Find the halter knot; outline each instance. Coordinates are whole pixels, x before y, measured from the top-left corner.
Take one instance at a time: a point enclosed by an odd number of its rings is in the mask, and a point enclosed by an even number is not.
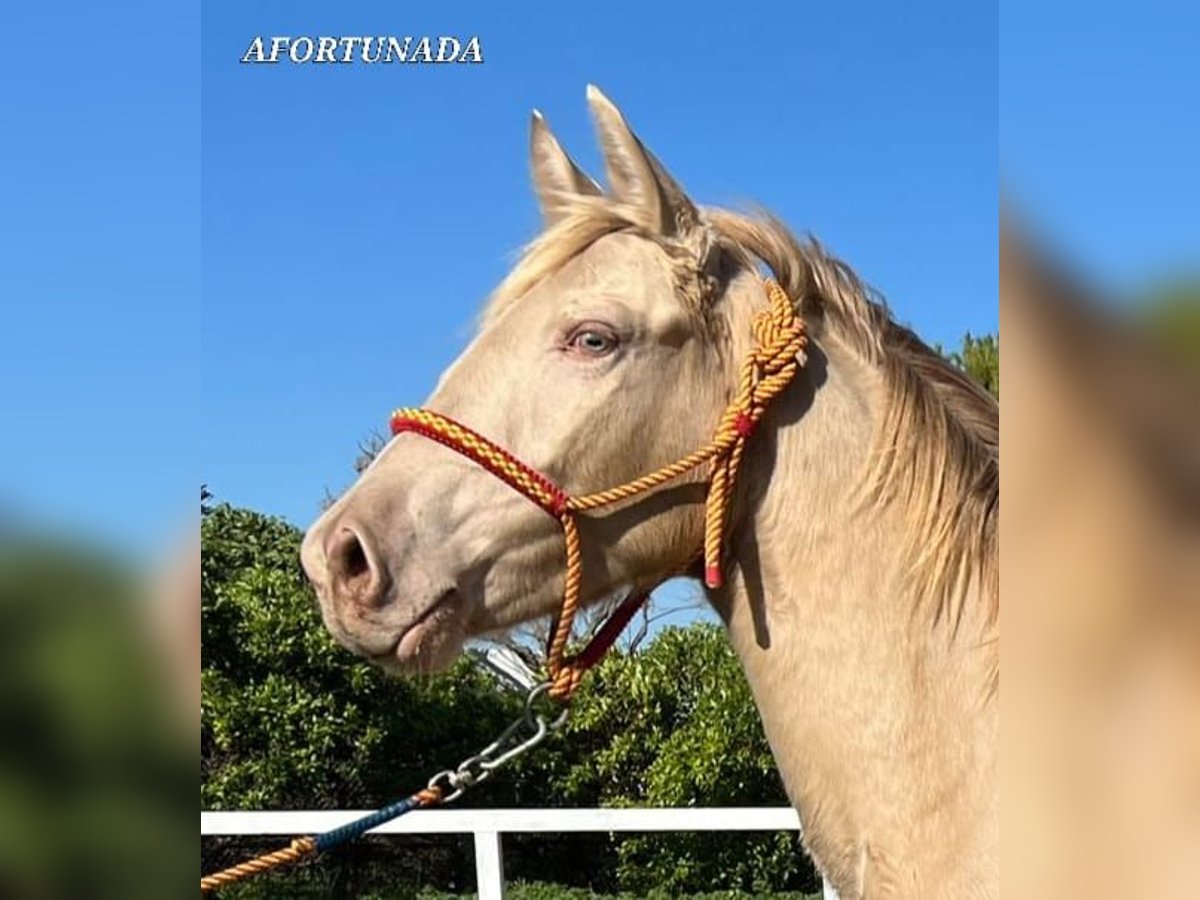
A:
[[[770,305],[755,316],[752,326],[756,346],[744,363],[740,374],[738,395],[714,436],[714,468],[706,501],[704,552],[705,586],[715,589],[723,586],[722,555],[728,504],[744,453],[745,442],[765,413],[767,406],[792,380],[799,368],[807,341],[803,320],[798,315],[785,291],[774,280],[767,280],[766,287]]]

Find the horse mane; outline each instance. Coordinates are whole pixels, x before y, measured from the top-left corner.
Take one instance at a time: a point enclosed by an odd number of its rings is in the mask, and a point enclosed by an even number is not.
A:
[[[982,593],[989,629],[997,623],[999,600],[999,404],[981,387],[892,318],[881,299],[872,294],[848,265],[827,252],[814,238],[799,241],[783,223],[768,214],[746,215],[712,208],[702,211],[703,227],[681,241],[650,233],[639,223],[640,215],[608,197],[571,197],[572,211],[532,242],[486,306],[481,320],[485,326],[534,286],[600,237],[617,232],[635,232],[661,245],[675,262],[685,300],[717,289],[709,260],[715,247],[722,247],[746,265],[764,265],[806,316],[821,316],[827,333],[882,375],[886,398],[863,486],[868,503],[898,505],[906,519],[908,569],[918,609],[928,607],[934,624],[948,620],[956,631],[971,587]]]
[[[828,252],[813,238],[800,243],[782,222],[767,214],[751,216],[711,209],[706,218],[717,233],[761,261],[807,316],[823,316],[828,332],[864,362],[880,370],[887,395],[864,482],[865,497],[877,504],[898,503],[906,515],[907,555],[916,602],[928,604],[934,623],[948,619],[957,629],[969,588],[974,587],[984,596],[989,627],[997,622],[999,602],[999,405],[988,392],[904,327],[893,320],[882,300],[872,294],[848,265]]]

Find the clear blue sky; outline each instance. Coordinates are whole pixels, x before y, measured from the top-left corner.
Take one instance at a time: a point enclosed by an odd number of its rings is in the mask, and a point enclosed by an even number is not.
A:
[[[69,528],[136,555],[153,555],[173,546],[195,528],[199,451],[199,130],[198,10],[182,4],[118,0],[101,4],[9,3],[4,11],[5,49],[0,55],[0,104],[4,109],[0,151],[0,394],[4,414],[0,437],[0,516],[57,533]]]
[[[997,22],[988,4],[744,4],[720,14],[693,7],[686,16],[666,11],[669,4],[455,4],[322,3],[287,2],[205,8],[203,30],[203,475],[218,497],[309,523],[327,488],[339,492],[351,479],[357,441],[383,425],[392,407],[420,402],[468,338],[474,312],[539,225],[527,175],[527,116],[538,106],[568,149],[592,172],[601,172],[584,101],[584,85],[594,81],[622,107],[634,127],[699,202],[763,202],[799,229],[812,229],[886,295],[898,314],[930,340],[956,344],[964,332],[996,328]],[[481,67],[241,66],[237,60],[255,35],[479,34],[487,61]]]
[[[1020,207],[1068,260],[1110,289],[1135,293],[1159,278],[1200,269],[1200,71],[1197,64],[1200,5],[1182,0],[1145,0],[1141,2],[1058,3],[1029,0],[1004,0],[1000,34],[1000,143],[1003,179]]]

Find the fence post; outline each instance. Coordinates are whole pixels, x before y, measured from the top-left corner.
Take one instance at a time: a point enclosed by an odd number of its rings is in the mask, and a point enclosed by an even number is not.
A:
[[[503,900],[505,893],[503,862],[500,832],[494,831],[473,831],[474,841],[478,896],[479,900]]]

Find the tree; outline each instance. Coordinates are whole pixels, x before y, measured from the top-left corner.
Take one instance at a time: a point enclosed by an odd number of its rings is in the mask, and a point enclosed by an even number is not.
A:
[[[946,354],[938,348],[949,361],[978,382],[999,400],[999,345],[998,338],[992,335],[974,337],[969,332],[964,336],[960,350]]]

